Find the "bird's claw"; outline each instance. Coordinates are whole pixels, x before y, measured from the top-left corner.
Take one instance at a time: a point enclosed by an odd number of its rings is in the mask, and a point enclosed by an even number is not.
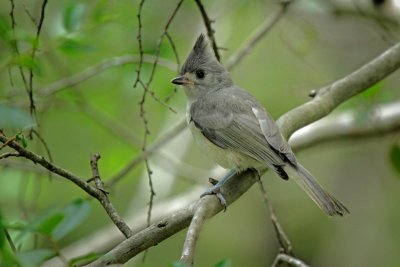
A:
[[[217,184],[212,187],[208,189],[202,194],[200,195],[200,199],[201,198],[207,195],[215,195],[218,199],[220,203],[223,207],[225,212],[227,208],[227,203],[224,196],[223,195],[221,191],[221,187]]]

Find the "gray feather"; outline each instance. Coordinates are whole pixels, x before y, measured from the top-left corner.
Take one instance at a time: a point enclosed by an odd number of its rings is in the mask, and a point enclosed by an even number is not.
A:
[[[209,93],[200,98],[191,105],[190,112],[191,119],[195,124],[211,142],[218,145],[222,148],[228,148],[245,154],[263,163],[270,168],[274,166],[283,166],[287,159],[285,155],[291,153],[289,146],[280,135],[265,136],[260,126],[259,121],[252,111],[253,108],[261,109],[261,107],[253,97],[245,91],[237,87],[230,87],[218,91],[218,93]],[[264,115],[266,122],[273,131],[279,132],[278,127],[270,117],[269,115]],[[273,147],[270,142],[274,142]]]

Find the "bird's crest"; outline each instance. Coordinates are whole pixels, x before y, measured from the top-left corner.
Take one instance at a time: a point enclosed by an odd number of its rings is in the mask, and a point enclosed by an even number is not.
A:
[[[191,72],[195,70],[205,64],[213,60],[216,60],[215,56],[211,50],[209,42],[207,38],[204,34],[200,34],[200,35],[197,39],[195,44],[186,61],[182,67],[181,71],[181,75],[187,72]]]

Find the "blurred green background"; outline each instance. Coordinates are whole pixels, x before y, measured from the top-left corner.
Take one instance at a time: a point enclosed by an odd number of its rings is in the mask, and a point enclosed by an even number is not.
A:
[[[99,165],[101,177],[105,183],[141,153],[145,129],[139,109],[144,88],[133,86],[137,74],[139,49],[137,39],[138,29],[137,16],[139,1],[72,0],[48,1],[38,44],[35,37],[43,1],[14,1],[15,26],[13,31],[10,13],[12,1],[0,1],[0,105],[13,108],[10,113],[0,112],[3,122],[16,112],[29,117],[29,100],[19,68],[28,76],[29,67],[33,70],[33,89],[38,127],[34,128],[46,142],[53,162],[85,179],[91,177],[90,154],[97,152],[102,156]],[[295,255],[312,266],[400,266],[399,203],[400,177],[390,160],[389,150],[399,144],[399,133],[367,139],[338,141],[317,145],[298,153],[298,158],[322,184],[350,209],[351,215],[345,218],[327,218],[294,183],[283,181],[270,172],[263,179],[279,219],[292,242]],[[269,34],[252,49],[248,56],[231,70],[233,81],[256,96],[274,118],[309,100],[308,93],[343,77],[381,53],[399,39],[400,33],[397,21],[387,13],[388,7],[356,8],[331,1],[298,0],[292,3],[286,13]],[[72,247],[92,235],[102,231],[110,222],[102,207],[71,182],[53,175],[50,179],[47,172],[24,159],[11,157],[1,160],[0,197],[1,227],[6,227],[18,250],[17,256],[22,266],[35,266],[66,246]],[[224,213],[219,214],[207,222],[201,234],[195,259],[195,266],[212,266],[224,259],[229,259],[231,266],[270,266],[279,249],[259,188],[255,186]],[[193,144],[190,134],[185,130],[149,159],[155,191],[155,206],[200,184],[206,189],[207,179],[215,165]],[[223,62],[240,49],[250,33],[280,8],[275,1],[205,0],[203,4],[213,23]],[[148,95],[144,107],[150,133],[147,144],[155,142],[184,118],[185,98],[182,91],[174,88],[170,81],[177,73],[175,52],[165,36],[160,47],[160,61],[150,87],[157,97],[174,109],[175,114]],[[125,218],[142,215],[149,200],[148,176],[142,162],[109,190],[112,203]],[[182,65],[197,36],[206,29],[194,0],[185,0],[168,28]],[[142,9],[142,33],[143,53],[155,56],[160,36],[178,1],[147,0]],[[368,116],[370,109],[378,104],[393,102],[400,97],[400,76],[395,73],[364,94],[355,97],[338,108],[337,114],[351,109],[358,110],[361,119]],[[140,254],[125,266],[166,266],[179,259],[185,235],[183,231],[147,251],[145,259]],[[123,56],[136,56],[131,62],[110,67],[75,85],[50,93],[47,86],[109,59]],[[48,153],[37,135],[23,131],[28,149],[48,158]],[[12,251],[2,234],[1,239],[3,266],[11,265]],[[141,79],[146,82],[152,71],[152,61],[143,63]],[[4,133],[10,137],[22,130],[5,128]],[[31,57],[32,47],[37,44],[35,59]],[[398,12],[394,5],[389,8],[392,13]],[[15,42],[20,50],[18,55],[15,51]]]

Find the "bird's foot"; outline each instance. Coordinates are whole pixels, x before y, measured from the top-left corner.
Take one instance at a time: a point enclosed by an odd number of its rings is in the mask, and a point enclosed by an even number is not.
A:
[[[212,178],[209,178],[210,183],[214,185],[199,196],[201,198],[207,195],[215,195],[218,199],[220,203],[223,207],[225,212],[227,208],[227,203],[225,198],[221,191],[221,188],[223,184]]]

